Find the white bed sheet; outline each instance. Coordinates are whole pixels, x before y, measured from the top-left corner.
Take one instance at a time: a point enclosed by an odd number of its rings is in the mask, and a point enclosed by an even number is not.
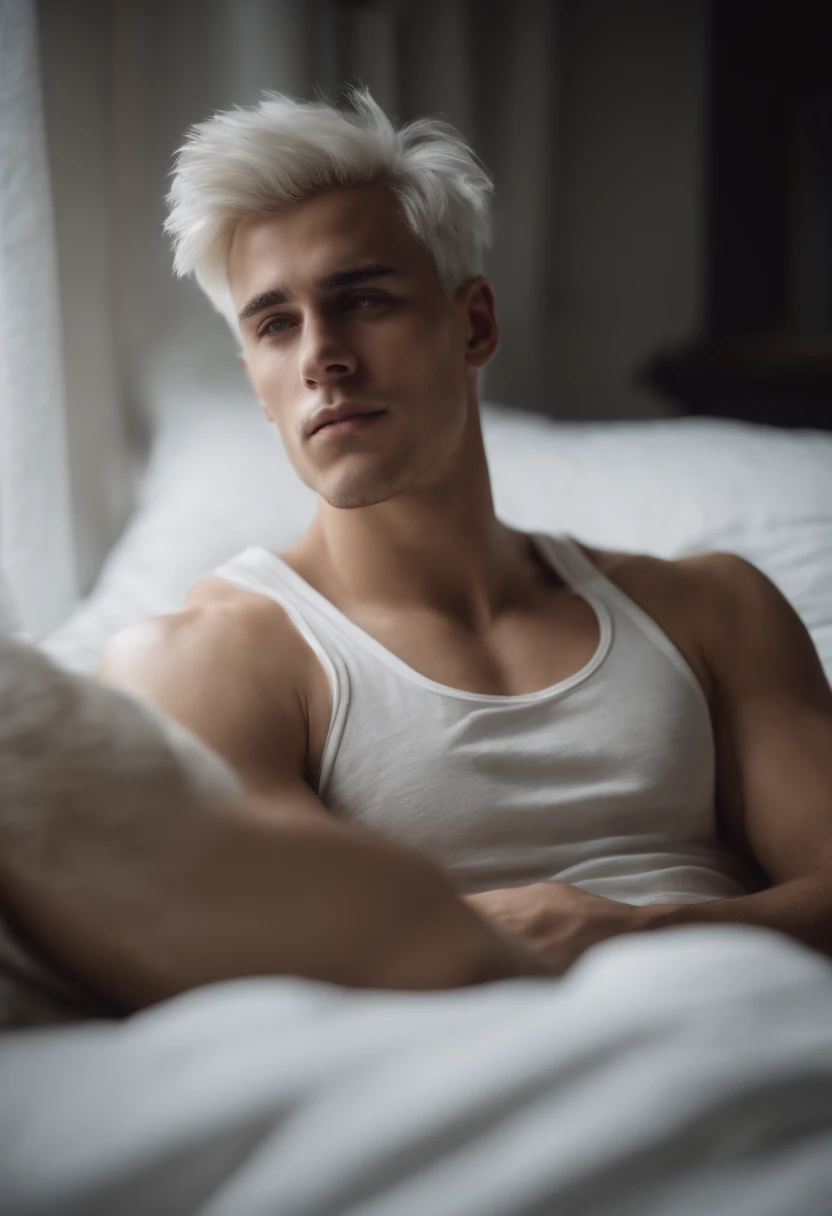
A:
[[[832,963],[766,929],[684,927],[617,939],[595,947],[561,981],[515,981],[438,994],[358,992],[296,979],[254,979],[203,988],[118,1024],[89,1023],[76,1028],[8,1033],[0,1046],[0,1210],[11,1216],[518,1216],[823,1216],[832,1209]]]

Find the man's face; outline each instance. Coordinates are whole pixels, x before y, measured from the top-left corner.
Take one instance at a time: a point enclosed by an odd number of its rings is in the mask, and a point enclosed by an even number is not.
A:
[[[465,429],[468,383],[476,368],[488,360],[496,344],[493,297],[485,279],[474,280],[450,297],[442,291],[433,260],[407,229],[393,194],[383,186],[332,189],[269,215],[248,217],[236,227],[229,254],[229,284],[240,320],[247,371],[267,417],[276,424],[290,460],[301,479],[334,507],[348,508],[372,505],[442,474],[443,462],[459,449]],[[321,408],[342,406],[381,412],[361,423],[310,431]]]

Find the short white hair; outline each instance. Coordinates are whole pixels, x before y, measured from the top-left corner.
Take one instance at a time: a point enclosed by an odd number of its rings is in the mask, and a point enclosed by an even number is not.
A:
[[[223,111],[192,127],[176,156],[166,230],[173,237],[175,273],[180,277],[192,274],[239,339],[239,327],[228,284],[227,259],[234,228],[246,215],[271,213],[332,187],[376,183],[387,184],[398,201],[409,228],[434,259],[442,288],[448,293],[481,272],[491,234],[488,200],[493,184],[488,172],[456,129],[439,119],[421,119],[407,124],[397,131],[366,88],[348,90],[349,110],[323,102],[302,102],[274,92],[265,93],[257,106]]]

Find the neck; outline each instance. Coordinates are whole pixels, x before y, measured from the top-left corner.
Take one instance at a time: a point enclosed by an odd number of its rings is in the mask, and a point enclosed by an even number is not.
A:
[[[345,611],[354,608],[401,611],[422,610],[441,612],[472,628],[487,625],[502,608],[528,562],[526,538],[500,522],[495,515],[478,407],[474,401],[468,412],[464,436],[452,461],[428,484],[419,485],[374,506],[349,510],[335,509],[320,499],[317,519],[294,550],[323,593]]]

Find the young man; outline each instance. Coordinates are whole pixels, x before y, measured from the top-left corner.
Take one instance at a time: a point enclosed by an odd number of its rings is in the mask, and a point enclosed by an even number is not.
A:
[[[179,273],[193,273],[240,338],[247,374],[299,477],[318,494],[319,510],[311,528],[280,556],[254,546],[197,583],[179,612],[130,627],[109,644],[99,674],[150,699],[224,755],[269,814],[295,813],[328,826],[359,825],[438,862],[471,907],[558,972],[594,943],[616,934],[688,923],[734,921],[772,927],[832,954],[832,697],[807,631],[782,595],[754,566],[731,554],[710,553],[677,561],[592,549],[566,536],[528,536],[495,518],[480,426],[477,377],[498,346],[494,294],[481,269],[488,238],[488,176],[455,131],[426,120],[397,132],[367,94],[356,94],[351,113],[271,95],[256,108],[219,114],[195,129],[178,157],[170,219]]]

